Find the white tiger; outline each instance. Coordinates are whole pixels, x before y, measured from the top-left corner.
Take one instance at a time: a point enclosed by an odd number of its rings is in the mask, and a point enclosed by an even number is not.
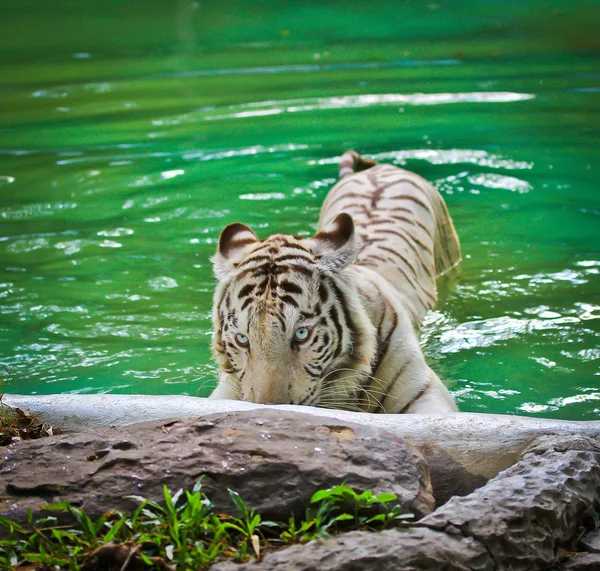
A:
[[[261,241],[247,225],[233,223],[222,231],[213,264],[219,282],[214,299],[213,318],[214,322],[213,353],[220,369],[218,385],[211,397],[266,403],[302,404],[349,410],[392,413],[444,413],[458,410],[449,391],[426,363],[417,336],[424,314],[437,303],[436,278],[460,262],[459,242],[443,199],[436,189],[418,175],[390,165],[379,165],[350,151],[341,156],[340,180],[330,191],[322,208],[317,233],[311,239],[278,234]]]

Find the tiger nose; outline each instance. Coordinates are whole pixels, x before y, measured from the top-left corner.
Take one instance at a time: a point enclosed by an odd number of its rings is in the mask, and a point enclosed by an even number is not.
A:
[[[255,402],[265,404],[287,404],[290,402],[289,395],[286,394],[284,380],[281,374],[274,371],[267,371],[262,380],[255,388]]]

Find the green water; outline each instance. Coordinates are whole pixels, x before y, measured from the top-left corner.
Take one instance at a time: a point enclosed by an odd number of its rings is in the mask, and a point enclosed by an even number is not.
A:
[[[431,314],[423,335],[428,359],[453,392],[462,410],[525,414],[575,419],[597,419],[600,412],[600,170],[600,3],[515,1],[353,2],[205,2],[142,0],[8,0],[0,2],[0,361],[11,368],[16,384],[8,390],[23,393],[179,393],[208,395],[216,371],[209,354],[211,297],[214,285],[209,259],[223,225],[244,220],[262,236],[275,232],[310,234],[315,228],[320,204],[336,177],[335,157],[348,147],[413,170],[436,183],[445,196],[461,238],[464,257],[461,280],[438,311]]]

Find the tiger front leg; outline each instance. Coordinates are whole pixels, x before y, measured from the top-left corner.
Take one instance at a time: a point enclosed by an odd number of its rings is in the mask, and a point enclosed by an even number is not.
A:
[[[396,326],[383,340],[377,368],[374,373],[374,377],[367,390],[379,401],[379,406],[372,412],[443,414],[457,411],[454,401],[448,390],[426,362],[417,337],[403,308],[396,305]]]
[[[409,414],[445,414],[459,412],[453,398],[446,387],[436,374],[432,371],[432,380],[427,391],[419,398],[418,398],[404,411]]]

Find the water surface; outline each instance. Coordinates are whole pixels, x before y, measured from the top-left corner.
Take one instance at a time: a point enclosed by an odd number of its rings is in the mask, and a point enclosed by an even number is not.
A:
[[[453,392],[461,409],[591,420],[600,414],[600,209],[598,151],[600,129],[600,10],[598,2],[475,1],[413,2],[247,2],[75,1],[21,0],[0,5],[0,360],[12,370],[15,392],[37,394],[60,392],[88,393],[209,394],[216,371],[209,354],[211,298],[215,283],[209,262],[221,227],[239,219],[264,236],[278,232],[310,235],[315,229],[320,206],[337,173],[336,157],[349,147],[380,160],[413,169],[439,186],[455,220],[464,254],[460,280],[427,322],[423,338],[428,359]]]

